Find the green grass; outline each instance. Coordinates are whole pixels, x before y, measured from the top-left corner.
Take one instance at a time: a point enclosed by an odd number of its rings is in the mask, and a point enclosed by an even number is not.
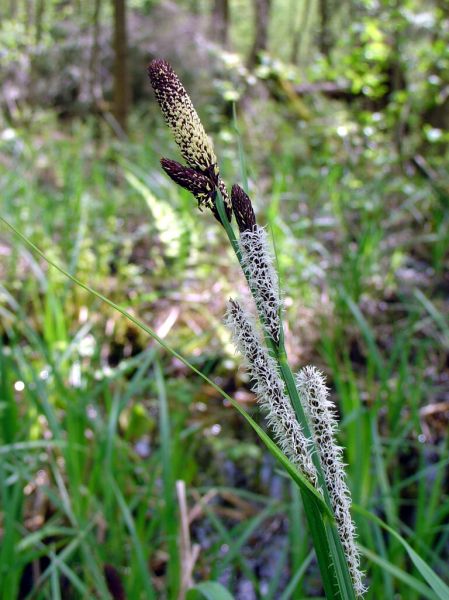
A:
[[[2,342],[0,357],[0,489],[1,499],[0,598],[10,600],[34,573],[32,598],[108,596],[104,571],[106,564],[118,571],[129,598],[175,597],[180,586],[179,521],[175,482],[180,479],[186,483],[189,507],[199,511],[191,526],[192,543],[200,543],[194,581],[220,580],[235,597],[242,597],[245,580],[260,598],[305,598],[322,592],[297,492],[275,466],[257,440],[212,389],[151,343],[143,332],[54,271],[2,228],[1,298]],[[287,148],[272,159],[270,191],[255,204],[274,232],[283,287],[289,300],[286,317],[298,362],[320,362],[327,373],[341,416],[341,442],[344,446],[358,529],[370,587],[367,598],[433,598],[444,592],[398,538],[362,511],[381,517],[445,582],[448,551],[447,435],[421,411],[444,396],[448,324],[441,272],[447,261],[447,231],[441,226],[440,201],[422,181],[405,181],[386,160],[375,173],[362,154],[351,166],[344,157],[324,151],[304,163]],[[163,147],[162,136],[146,133],[121,146],[107,136],[92,142],[91,124],[79,124],[55,138],[55,125],[44,116],[34,131],[2,145],[0,152],[14,161],[14,168],[1,172],[2,215],[71,273],[165,334],[168,342],[229,392],[242,392],[248,383],[235,374],[235,363],[221,321],[225,300],[241,283],[213,219],[198,214],[190,197],[177,192],[158,172],[157,157],[175,152]],[[420,265],[433,269],[429,285],[401,278],[399,268],[419,269]],[[248,159],[251,189],[261,164],[257,155]],[[266,547],[276,548],[274,559],[263,554]]]

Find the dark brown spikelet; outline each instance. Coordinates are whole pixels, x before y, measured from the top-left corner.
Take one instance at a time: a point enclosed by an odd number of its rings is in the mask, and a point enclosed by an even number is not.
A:
[[[177,162],[163,157],[160,162],[163,169],[173,181],[193,194],[198,201],[198,205],[200,209],[205,206],[213,211],[215,210],[216,189],[214,184],[209,177],[189,167],[186,167]]]
[[[207,135],[188,95],[186,90],[168,62],[160,59],[154,59],[148,67],[148,75],[164,117],[173,134],[183,157],[189,166],[197,172],[206,176],[219,189],[222,196],[227,216],[230,222],[232,215],[231,202],[225,186],[219,175],[217,160],[211,140]],[[220,221],[215,203],[210,204],[208,199],[213,197],[208,193],[205,200],[202,195],[200,203],[210,207],[216,217]]]
[[[148,67],[148,74],[158,102],[168,126],[172,129],[175,140],[179,147],[182,155],[190,167],[200,170],[216,180],[218,179],[218,166],[212,143],[205,131],[197,113],[184,87],[168,62],[155,58]]]
[[[104,564],[103,570],[109,592],[114,600],[126,600],[124,588],[119,574],[115,567],[108,564]]]
[[[256,219],[252,204],[250,199],[243,189],[239,185],[235,184],[232,188],[231,193],[231,197],[232,207],[240,232],[251,231],[256,227]]]

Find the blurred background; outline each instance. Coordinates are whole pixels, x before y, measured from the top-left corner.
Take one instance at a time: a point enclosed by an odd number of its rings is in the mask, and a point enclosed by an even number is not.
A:
[[[198,212],[194,199],[171,182],[159,168],[160,157],[180,158],[146,80],[146,66],[155,56],[169,60],[182,79],[214,143],[225,182],[242,184],[240,146],[243,152],[257,218],[273,232],[286,308],[287,343],[293,368],[315,363],[325,372],[338,408],[352,499],[399,531],[432,568],[446,579],[449,549],[448,448],[449,394],[449,177],[447,171],[449,132],[449,4],[448,0],[92,0],[2,0],[0,4],[0,167],[1,215],[67,270],[146,322],[169,344],[241,402],[261,424],[251,386],[222,324],[227,297],[244,293],[244,283],[223,234],[211,215]],[[181,598],[189,584],[211,579],[223,583],[239,600],[319,597],[323,592],[298,494],[235,411],[214,391],[130,322],[49,267],[2,225],[0,229],[0,598]],[[372,600],[434,598],[397,540],[354,511]]]

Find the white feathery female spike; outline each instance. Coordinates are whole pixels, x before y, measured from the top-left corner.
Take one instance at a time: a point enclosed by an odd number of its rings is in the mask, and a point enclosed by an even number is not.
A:
[[[248,230],[241,233],[239,243],[242,256],[242,264],[248,275],[248,279],[255,298],[258,310],[262,316],[265,330],[275,342],[279,342],[281,324],[280,319],[280,312],[282,304],[280,294],[277,275],[273,265],[273,260],[265,229],[257,225],[252,230]]]
[[[256,328],[253,318],[236,302],[231,300],[229,304],[225,322],[231,331],[235,345],[245,358],[251,377],[257,382],[254,388],[259,403],[266,414],[268,422],[273,431],[282,450],[307,478],[312,484],[317,485],[317,475],[310,451],[310,444],[304,434],[289,400],[284,391],[284,385],[278,373],[275,361],[269,355]]]
[[[366,590],[363,584],[359,553],[355,543],[356,531],[350,514],[351,498],[346,482],[344,464],[342,459],[343,449],[336,444],[335,436],[338,426],[335,415],[335,406],[329,398],[329,392],[323,375],[315,366],[307,366],[299,371],[296,377],[296,383],[301,402],[307,413],[313,432],[315,442],[319,455],[342,543],[344,548],[355,591],[358,596],[362,596]]]
[[[363,584],[359,553],[355,543],[355,526],[350,515],[351,497],[346,482],[341,448],[336,444],[335,437],[337,426],[333,404],[329,399],[329,393],[322,374],[313,366],[304,367],[296,376],[296,385],[310,424],[313,437],[312,441],[305,436],[287,395],[275,361],[269,354],[252,317],[236,302],[231,299],[225,321],[232,333],[235,344],[245,358],[251,375],[256,382],[255,391],[260,405],[266,413],[268,422],[281,449],[317,489],[319,490],[317,473],[312,457],[313,442],[318,453],[352,579],[357,596],[361,598],[366,590]],[[240,237],[242,260],[262,321],[265,332],[278,344],[280,335],[280,311],[282,305],[277,277],[265,230],[257,225],[251,230],[243,231]]]

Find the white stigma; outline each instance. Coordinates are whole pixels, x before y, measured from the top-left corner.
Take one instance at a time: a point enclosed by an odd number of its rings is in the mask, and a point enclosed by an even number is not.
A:
[[[262,315],[265,330],[275,342],[279,342],[280,328],[280,317],[279,313],[282,305],[280,297],[278,278],[275,270],[266,232],[262,227],[256,226],[253,230],[241,232],[240,241],[240,247],[243,265],[248,275],[250,286],[253,291],[258,309]]]
[[[316,446],[319,453],[327,487],[329,492],[340,536],[357,596],[361,598],[366,590],[362,581],[363,574],[360,570],[360,559],[358,550],[355,543],[356,531],[350,514],[351,498],[346,482],[344,464],[342,459],[343,449],[336,444],[335,435],[338,426],[335,415],[335,406],[329,398],[329,391],[325,383],[324,375],[314,366],[307,366],[299,371],[296,377],[296,382],[301,401],[308,415],[313,429]]]
[[[235,345],[245,358],[251,376],[257,384],[253,388],[257,395],[258,402],[266,414],[268,422],[280,447],[290,460],[306,477],[315,487],[317,482],[316,470],[312,460],[310,449],[310,443],[304,435],[290,402],[284,391],[284,385],[278,373],[275,361],[269,356],[255,325],[253,318],[235,301],[231,301],[228,306],[228,310],[225,321],[232,334]]]

